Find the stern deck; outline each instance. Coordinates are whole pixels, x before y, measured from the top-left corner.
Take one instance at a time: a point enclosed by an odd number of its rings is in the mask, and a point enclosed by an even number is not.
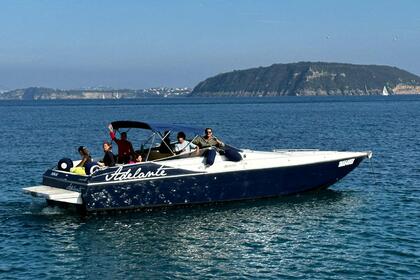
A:
[[[66,203],[79,205],[83,204],[81,193],[73,191],[42,185],[38,185],[40,186],[35,186],[31,187],[23,188],[23,192],[27,194],[31,194],[32,196],[39,197],[43,197],[49,200],[61,202]]]

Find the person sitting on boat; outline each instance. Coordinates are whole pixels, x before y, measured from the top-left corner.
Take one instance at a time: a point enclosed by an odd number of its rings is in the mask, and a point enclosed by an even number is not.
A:
[[[133,164],[142,162],[143,159],[142,158],[141,154],[137,153],[136,153],[132,156],[134,157],[130,160],[129,164]]]
[[[106,141],[103,144],[104,157],[103,157],[102,161],[98,162],[98,164],[102,166],[106,166],[110,167],[115,166],[115,158],[113,153],[112,152],[112,144]]]
[[[81,145],[78,149],[78,151],[80,155],[82,158],[78,165],[70,169],[70,172],[78,174],[84,175],[86,174],[85,169],[86,164],[92,162],[92,159],[89,151],[86,147],[82,146]]]
[[[168,153],[172,154],[171,145],[170,135],[170,131],[165,131],[163,137],[162,141],[159,147],[159,152],[163,154],[168,154]]]
[[[122,131],[121,135],[121,139],[116,138],[116,137],[115,133],[111,124],[108,127],[110,131],[110,136],[113,142],[114,141],[115,141],[118,147],[118,163],[122,163],[125,164],[129,162],[130,161],[130,157],[134,154],[134,150],[131,142],[127,140],[127,133]]]
[[[206,128],[205,131],[205,135],[201,137],[198,137],[192,142],[200,148],[205,148],[214,146],[219,148],[223,148],[225,145],[222,141],[218,139],[214,136],[211,128]]]
[[[190,153],[193,150],[191,149],[195,149],[198,154],[199,149],[197,145],[194,144],[189,142],[190,141],[185,140],[186,136],[184,132],[183,133],[182,131],[177,134],[178,143],[175,144],[175,146],[174,151],[178,154]]]

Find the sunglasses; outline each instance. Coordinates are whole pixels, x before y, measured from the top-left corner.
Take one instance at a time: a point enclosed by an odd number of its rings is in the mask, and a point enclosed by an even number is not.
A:
[[[208,134],[212,134],[212,131],[207,131],[206,133]]]

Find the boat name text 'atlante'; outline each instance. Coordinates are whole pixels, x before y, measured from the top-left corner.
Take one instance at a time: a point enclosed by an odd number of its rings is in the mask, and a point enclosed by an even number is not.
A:
[[[164,171],[163,166],[160,166],[156,171],[152,171],[142,172],[140,167],[133,173],[132,174],[131,169],[126,170],[128,171],[121,172],[123,167],[121,165],[114,173],[106,175],[105,178],[106,181],[110,181],[112,180],[117,181],[121,181],[131,179],[141,179],[146,178],[157,177],[166,176],[167,174],[165,170]]]

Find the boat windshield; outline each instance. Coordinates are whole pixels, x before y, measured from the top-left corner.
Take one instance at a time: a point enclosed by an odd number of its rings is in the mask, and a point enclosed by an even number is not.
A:
[[[150,123],[127,121],[119,121],[111,123],[119,139],[121,132],[127,132],[129,141],[133,144],[133,147],[136,152],[141,155],[144,161],[150,161],[163,159],[177,155],[174,150],[177,139],[177,134],[181,132],[185,133],[187,141],[193,141],[199,134],[203,130],[199,128],[181,125],[175,125]]]

